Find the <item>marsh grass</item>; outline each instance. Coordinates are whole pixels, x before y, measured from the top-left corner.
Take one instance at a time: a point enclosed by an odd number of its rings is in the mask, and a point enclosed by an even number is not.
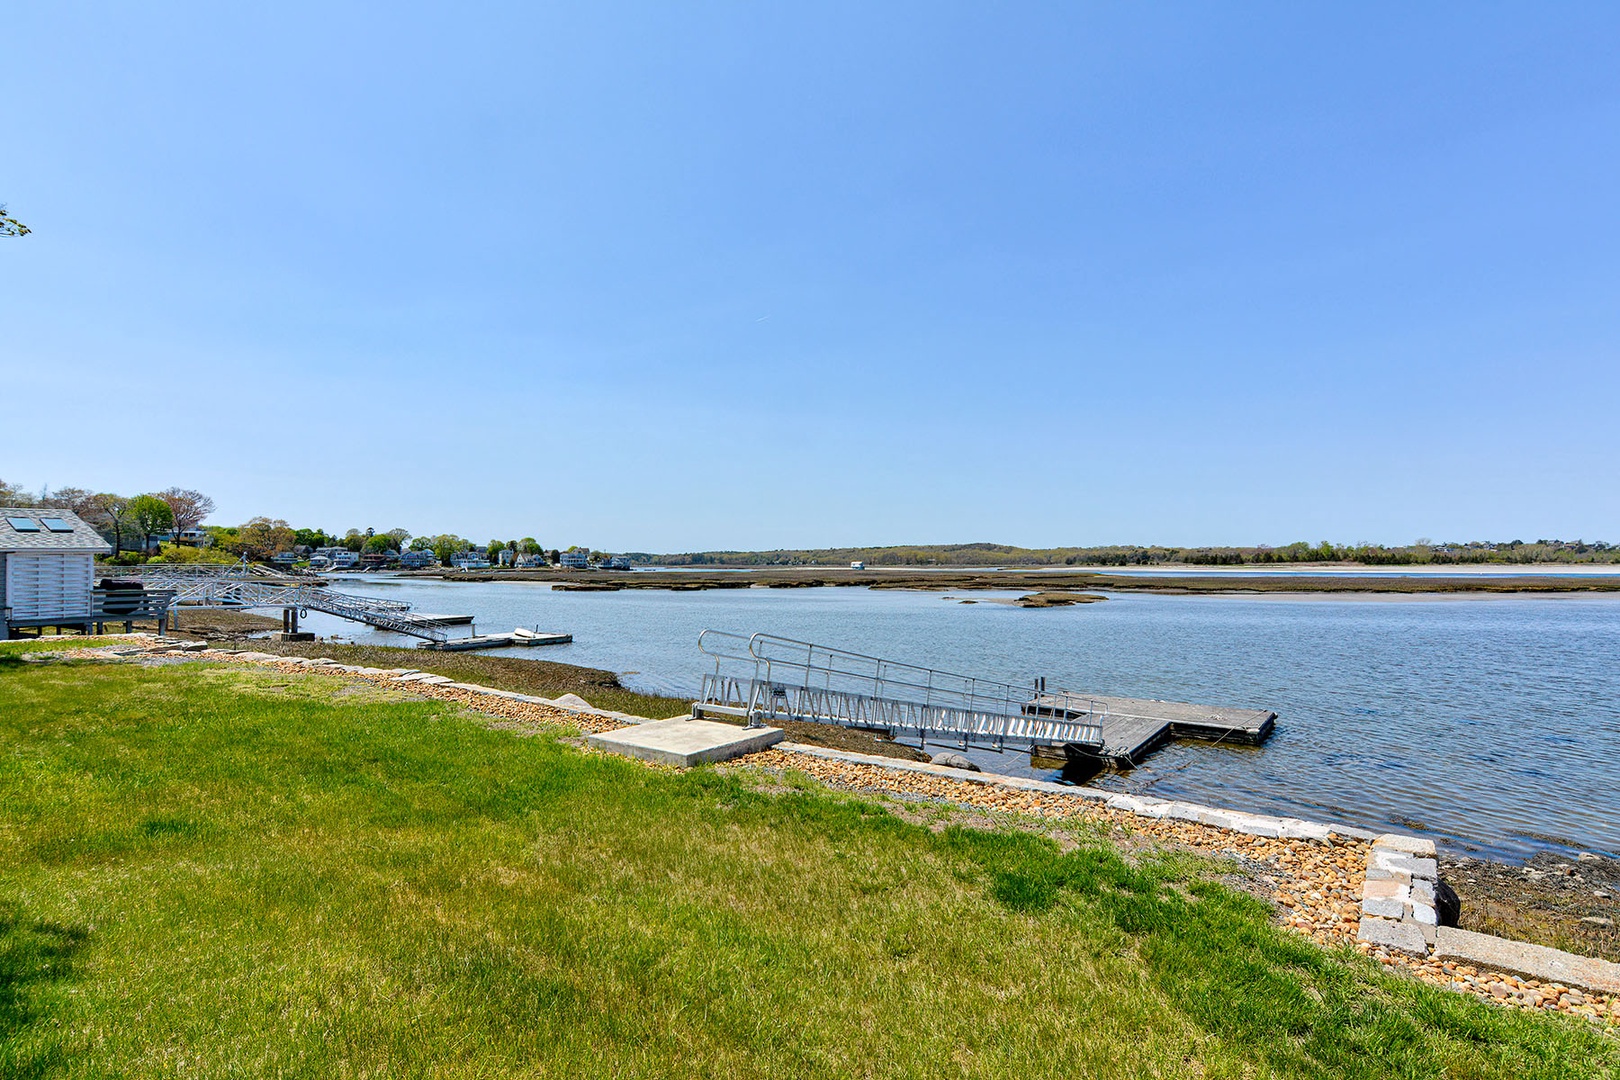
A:
[[[242,647],[280,655],[329,658],[340,663],[386,668],[410,667],[505,690],[548,697],[574,692],[595,707],[658,719],[690,712],[690,700],[641,694],[624,688],[613,672],[531,658],[325,642],[300,643],[254,640]]]
[[[1615,1044],[1581,1022],[1512,1013],[1385,974],[1353,956],[1330,955],[1271,926],[1265,905],[1214,883],[1208,867],[1181,855],[1128,858],[1094,838],[1069,851],[1032,831],[911,825],[876,802],[831,794],[796,776],[781,784],[742,770],[673,772],[577,751],[548,737],[514,738],[437,702],[340,693],[339,679],[187,664],[161,668],[7,663],[0,674],[0,1076],[817,1076],[1614,1076]]]

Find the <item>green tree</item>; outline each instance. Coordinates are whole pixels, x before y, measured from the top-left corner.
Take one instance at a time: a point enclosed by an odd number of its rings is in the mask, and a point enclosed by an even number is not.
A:
[[[130,500],[128,508],[131,523],[143,539],[142,555],[150,552],[152,535],[168,530],[173,524],[173,513],[167,502],[153,494],[141,494]]]
[[[522,554],[529,555],[541,554],[543,550],[534,537],[526,537],[518,542],[518,549]]]
[[[168,504],[171,510],[173,527],[177,537],[180,532],[198,527],[215,509],[214,499],[198,491],[171,487],[156,496]]]
[[[117,558],[122,552],[122,537],[124,530],[130,526],[130,507],[132,500],[116,494],[103,492],[93,496],[89,504],[90,516],[85,517],[88,522],[104,534],[111,532],[115,550],[112,557]]]
[[[279,552],[290,550],[296,542],[296,535],[285,520],[258,516],[239,527],[236,538],[230,549],[235,553],[256,561],[266,561]]]
[[[32,230],[21,222],[8,214],[5,204],[0,204],[0,236],[19,237],[29,234]]]
[[[362,550],[367,554],[383,554],[396,549],[396,541],[388,534],[377,534],[366,540]]]

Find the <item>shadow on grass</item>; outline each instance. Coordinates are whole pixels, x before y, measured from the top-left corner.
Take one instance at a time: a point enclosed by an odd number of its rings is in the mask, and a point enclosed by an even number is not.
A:
[[[18,1079],[46,1076],[60,1061],[60,1049],[52,1042],[30,1045],[28,1029],[37,1025],[40,1018],[34,1001],[42,987],[71,978],[74,958],[88,936],[86,929],[28,918],[16,904],[0,903],[0,1075]]]

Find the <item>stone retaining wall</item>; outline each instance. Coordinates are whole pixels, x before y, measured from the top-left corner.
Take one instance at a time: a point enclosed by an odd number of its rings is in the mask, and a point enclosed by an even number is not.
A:
[[[1358,935],[1359,940],[1414,956],[1426,957],[1436,938],[1438,923],[1436,892],[1438,885],[1438,864],[1435,846],[1431,840],[1385,833],[1375,839],[1367,854],[1367,869],[1362,890],[1362,915]]]

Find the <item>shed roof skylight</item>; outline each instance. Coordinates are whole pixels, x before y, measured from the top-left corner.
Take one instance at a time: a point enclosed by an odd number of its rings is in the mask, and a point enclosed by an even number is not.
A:
[[[56,517],[44,517],[39,520],[49,532],[66,533],[73,531],[73,527],[63,519]]]
[[[22,517],[8,517],[7,521],[11,528],[19,532],[36,532],[40,531],[40,526],[34,519]]]

